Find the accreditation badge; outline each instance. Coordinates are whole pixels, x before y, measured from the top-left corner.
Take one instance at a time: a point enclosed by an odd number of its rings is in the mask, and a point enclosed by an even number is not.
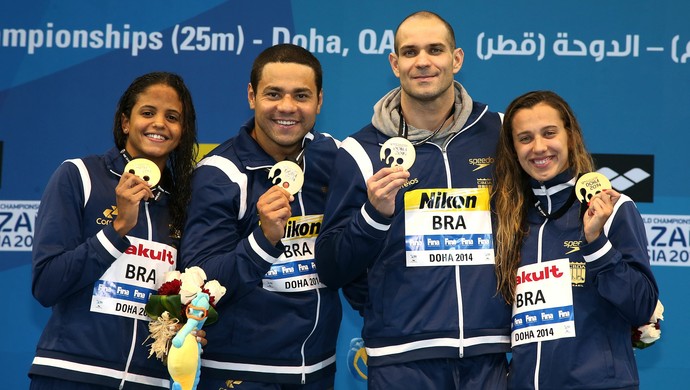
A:
[[[443,189],[420,189],[409,191],[404,195],[405,213],[405,236],[406,266],[411,267],[438,266],[473,265],[494,264],[494,255],[489,198],[489,190],[485,188],[445,188]]]
[[[516,298],[513,304],[511,330],[511,341],[513,347],[524,344],[576,336],[574,320],[573,301],[570,264],[568,259],[559,259],[519,267],[517,275]]]
[[[164,273],[176,269],[177,250],[171,246],[153,241],[127,236],[131,244],[123,254],[115,260],[101,278],[94,285],[90,311],[150,321],[145,311],[145,306],[151,294],[155,294],[164,281]]]
[[[314,258],[315,249],[315,242],[321,227],[323,215],[310,215],[308,216],[298,216],[290,218],[286,225],[284,236],[281,240],[285,248],[284,252],[265,275],[262,283],[265,290],[280,292],[299,292],[312,290],[327,287],[319,281]]]

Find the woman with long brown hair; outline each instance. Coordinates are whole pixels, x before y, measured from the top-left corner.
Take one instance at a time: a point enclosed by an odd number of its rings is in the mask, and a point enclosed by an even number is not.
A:
[[[493,198],[497,220],[496,233],[496,265],[499,291],[507,302],[513,304],[512,329],[512,358],[509,373],[509,387],[515,389],[635,389],[639,383],[630,337],[631,328],[648,322],[657,302],[658,289],[650,268],[645,231],[639,212],[630,198],[611,189],[587,192],[601,178],[595,177],[578,182],[579,177],[594,170],[591,157],[585,148],[581,128],[568,103],[552,91],[533,91],[516,98],[507,108],[498,145]]]

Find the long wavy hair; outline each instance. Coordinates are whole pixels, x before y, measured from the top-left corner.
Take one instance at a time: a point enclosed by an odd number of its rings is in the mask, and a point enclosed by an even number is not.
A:
[[[114,118],[113,132],[115,144],[119,149],[124,149],[126,144],[128,135],[122,130],[122,115],[130,118],[132,110],[140,95],[150,87],[156,85],[167,85],[176,91],[182,104],[182,134],[179,144],[169,155],[167,166],[173,182],[169,204],[170,216],[170,235],[179,239],[186,219],[186,210],[191,197],[191,178],[198,152],[196,114],[191,95],[182,78],[176,74],[165,72],[152,72],[136,78],[122,95],[118,103]]]
[[[568,137],[568,168],[574,176],[592,171],[594,166],[591,156],[585,147],[581,128],[571,108],[563,98],[551,91],[532,91],[518,97],[511,102],[506,110],[498,143],[492,195],[497,223],[495,236],[496,250],[496,271],[498,282],[498,291],[510,305],[514,302],[515,296],[517,270],[519,266],[521,249],[528,232],[526,220],[527,212],[530,205],[531,193],[530,178],[519,163],[513,140],[513,119],[520,110],[531,108],[539,104],[546,104],[557,111],[563,121]]]

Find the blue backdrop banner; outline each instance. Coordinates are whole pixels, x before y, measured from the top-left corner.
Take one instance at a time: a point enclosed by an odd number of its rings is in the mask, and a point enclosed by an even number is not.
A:
[[[251,63],[259,51],[278,43],[291,42],[309,49],[321,60],[324,70],[324,104],[316,126],[342,140],[371,120],[373,104],[385,93],[399,84],[388,64],[396,25],[411,12],[428,8],[450,21],[466,57],[457,78],[477,101],[488,103],[493,111],[503,111],[511,99],[529,90],[552,89],[569,101],[581,122],[589,150],[596,154],[598,165],[617,188],[635,198],[645,220],[652,263],[666,309],[661,340],[654,347],[636,352],[642,388],[682,388],[690,382],[689,338],[685,338],[684,325],[690,323],[685,277],[690,275],[690,172],[687,154],[690,143],[690,3],[671,0],[648,1],[632,0],[562,2],[544,1],[361,1],[326,2],[313,0],[205,1],[160,0],[136,1],[43,1],[3,1],[0,6],[0,292],[7,300],[9,332],[21,335],[1,342],[3,389],[29,388],[27,374],[38,338],[51,310],[41,307],[31,296],[31,251],[34,223],[39,201],[49,177],[63,160],[106,151],[112,144],[112,117],[119,96],[136,76],[158,69],[182,74],[192,92],[197,110],[200,140],[204,151],[235,134],[240,125],[251,116],[246,95]],[[366,359],[360,337],[361,317],[346,306],[338,344],[336,389],[365,389]]]

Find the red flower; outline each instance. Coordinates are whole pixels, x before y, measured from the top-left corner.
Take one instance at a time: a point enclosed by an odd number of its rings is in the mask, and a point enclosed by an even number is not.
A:
[[[632,328],[632,339],[633,345],[634,345],[640,341],[642,333],[639,329],[635,328]]]
[[[225,293],[226,289],[219,284],[216,280],[206,281],[206,276],[204,271],[198,267],[187,268],[183,274],[178,271],[172,271],[165,274],[165,282],[160,286],[156,294],[151,295],[145,309],[149,317],[156,320],[165,312],[182,323],[187,322],[187,308],[190,301],[197,293],[202,291],[209,295],[211,306],[209,307],[207,319],[205,323],[209,325],[216,321],[218,316],[214,306]]]
[[[209,296],[209,302],[211,306],[215,308],[215,298],[208,289],[202,287],[202,292],[208,294]]]
[[[180,293],[180,289],[182,284],[181,280],[177,279],[171,281],[163,283],[159,289],[158,290],[158,295],[177,295]]]

